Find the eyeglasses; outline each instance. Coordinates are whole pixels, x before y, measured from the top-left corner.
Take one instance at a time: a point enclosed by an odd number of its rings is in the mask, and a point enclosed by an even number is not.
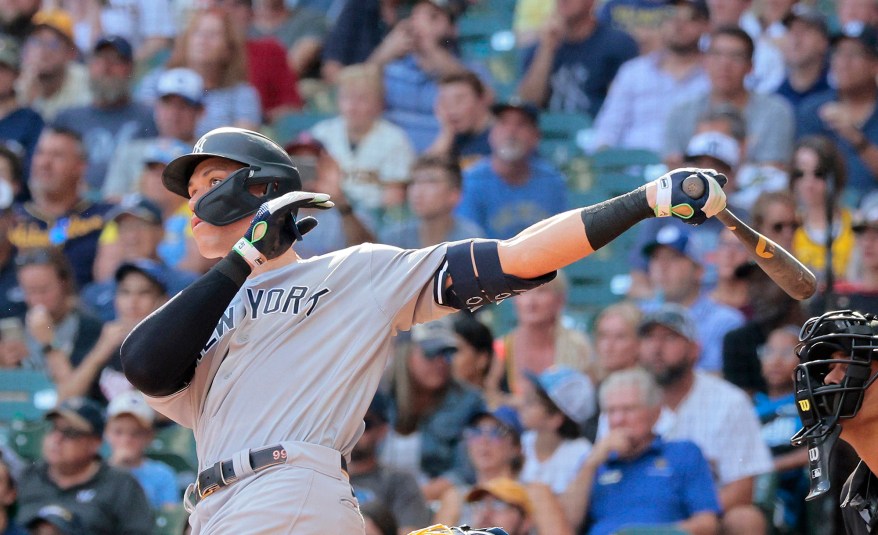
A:
[[[484,437],[493,440],[500,440],[511,435],[510,431],[500,426],[496,426],[486,425],[487,426],[469,427],[464,430],[464,438],[467,440],[473,440],[477,438]]]
[[[801,226],[799,222],[795,221],[780,221],[782,222],[777,222],[770,225],[771,230],[775,233],[778,234],[782,232],[786,229],[792,232],[795,232]]]
[[[60,434],[63,439],[70,440],[74,440],[88,436],[91,436],[91,433],[69,427],[52,426],[51,432],[56,432]]]
[[[813,172],[807,172],[803,170],[799,169],[795,169],[790,173],[791,179],[796,180],[801,178],[806,175],[812,176],[823,181],[826,177],[826,172],[822,170],[817,170]]]

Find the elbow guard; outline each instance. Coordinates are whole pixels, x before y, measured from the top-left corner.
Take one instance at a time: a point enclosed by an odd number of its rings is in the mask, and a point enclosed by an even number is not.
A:
[[[447,249],[445,261],[438,271],[435,279],[437,286],[435,294],[438,304],[455,308],[475,310],[487,303],[498,303],[508,298],[551,281],[556,275],[555,271],[533,279],[523,279],[506,274],[502,271],[498,251],[498,242],[494,240],[473,240],[450,244]],[[446,282],[450,277],[451,285],[446,287]]]

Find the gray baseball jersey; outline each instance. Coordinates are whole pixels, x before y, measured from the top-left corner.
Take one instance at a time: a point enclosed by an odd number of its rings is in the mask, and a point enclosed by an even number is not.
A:
[[[148,400],[157,411],[195,431],[200,470],[243,450],[288,441],[301,441],[333,448],[347,456],[362,432],[364,416],[392,351],[392,337],[400,330],[447,315],[455,310],[435,304],[433,275],[445,258],[446,244],[420,250],[403,250],[385,245],[366,244],[296,262],[248,279],[233,299],[203,350],[190,385],[173,395]]]

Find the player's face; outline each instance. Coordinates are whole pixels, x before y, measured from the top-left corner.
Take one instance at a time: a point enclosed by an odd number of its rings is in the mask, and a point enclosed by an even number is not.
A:
[[[772,332],[759,354],[763,375],[770,390],[775,390],[779,392],[787,392],[793,390],[793,373],[799,362],[795,352],[795,347],[798,342],[798,336],[794,333],[781,330]]]
[[[118,319],[126,324],[135,325],[158,308],[167,298],[156,284],[141,273],[131,271],[116,285],[115,306]]]
[[[690,370],[698,356],[697,345],[673,330],[661,325],[655,325],[641,336],[640,355],[640,364],[650,372],[662,386],[672,384]]]
[[[106,424],[105,437],[112,451],[112,457],[115,462],[130,463],[138,463],[143,457],[146,449],[152,439],[152,431],[146,428],[133,416],[129,414],[123,414],[112,418]]]
[[[194,214],[194,208],[197,201],[212,188],[222,182],[233,172],[244,167],[239,163],[223,158],[216,157],[203,160],[194,170],[188,186],[188,191],[190,196],[189,207],[193,214],[191,220],[193,236],[198,247],[200,254],[206,258],[219,258],[224,257],[244,234],[250,225],[250,218],[245,218],[225,226],[215,226],[203,221]]]
[[[601,318],[596,327],[595,340],[599,363],[602,370],[609,373],[636,365],[640,345],[635,326],[618,314],[611,314]]]
[[[513,460],[520,456],[520,449],[516,440],[512,433],[493,418],[487,416],[477,421],[464,432],[469,457],[477,473],[495,473],[499,470],[504,470],[510,468]]]

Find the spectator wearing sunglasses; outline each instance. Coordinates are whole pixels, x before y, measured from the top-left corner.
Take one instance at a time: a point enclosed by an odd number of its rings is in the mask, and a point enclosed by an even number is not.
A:
[[[459,344],[450,323],[454,316],[449,316],[444,319],[414,326],[411,330],[410,340],[400,340],[397,345],[390,384],[390,428],[382,448],[381,463],[416,472],[422,491],[427,500],[436,500],[450,487],[472,480],[471,470],[467,466],[465,449],[462,439],[463,431],[475,414],[485,410],[484,400],[479,390],[453,379],[451,363]]]
[[[818,276],[818,281],[825,283],[828,279],[826,244],[831,231],[832,246],[831,251],[833,277],[843,277],[846,272],[853,248],[852,212],[841,203],[841,194],[847,182],[846,167],[841,153],[831,139],[821,136],[802,138],[796,145],[791,165],[790,188],[796,199],[802,223],[801,227],[794,233],[792,253]],[[832,226],[830,231],[828,220],[830,206]]]
[[[61,506],[78,516],[86,533],[94,535],[113,535],[123,533],[131,535],[150,535],[154,529],[150,507],[145,494],[132,475],[109,466],[99,455],[105,422],[101,406],[85,398],[70,398],[47,413],[46,418],[52,425],[43,442],[42,459],[23,473],[19,487],[19,520],[26,525],[37,517],[44,506],[54,504]]]
[[[373,510],[381,510],[390,515],[399,526],[398,533],[408,533],[429,524],[432,516],[415,478],[410,472],[384,465],[379,461],[378,454],[381,444],[389,429],[388,422],[388,401],[385,393],[378,391],[373,399],[364,418],[364,431],[352,450],[348,470],[352,487],[366,517],[366,506]]]

